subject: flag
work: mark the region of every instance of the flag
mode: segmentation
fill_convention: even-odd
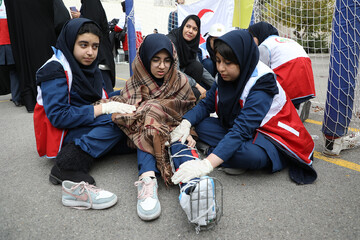
[[[233,26],[245,29],[248,28],[250,23],[253,9],[254,0],[234,0],[235,4],[234,8],[233,21]]]
[[[200,40],[200,44],[206,41],[203,36],[207,33],[212,25],[216,23],[220,23],[224,25],[228,31],[233,29],[232,25],[234,9],[234,0],[200,0],[200,1],[187,5],[178,5],[178,21],[179,27],[183,20],[189,15],[193,14],[198,16],[201,20],[201,27],[200,31],[201,35]]]

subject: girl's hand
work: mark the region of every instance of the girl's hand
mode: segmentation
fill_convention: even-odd
[[[201,95],[202,96],[206,96],[206,89],[201,86],[202,85],[196,84],[195,86],[199,91]]]
[[[187,146],[194,148],[196,144],[196,142],[191,135],[189,135],[186,140],[187,140]]]
[[[206,159],[202,160],[197,159],[195,160],[186,161],[180,165],[178,170],[176,171],[171,179],[174,184],[176,184],[181,183],[179,182],[185,183],[189,181],[194,178],[196,178],[207,175],[208,174],[212,171],[213,171],[213,167],[211,163]]]

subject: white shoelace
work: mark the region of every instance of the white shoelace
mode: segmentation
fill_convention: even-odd
[[[141,189],[138,193],[137,199],[145,199],[149,197],[153,197],[154,191],[153,192],[153,188],[155,185],[155,180],[154,182],[152,178],[151,181],[147,182],[146,182],[142,179],[140,180],[135,182],[134,186],[140,186],[138,185],[142,184],[142,188]]]
[[[90,192],[97,193],[103,189],[101,189],[99,188],[86,182],[83,181],[75,185],[70,188],[71,191],[75,191],[79,186],[81,188],[79,192],[79,195],[82,195],[85,191],[85,194],[87,194],[89,199],[90,205],[89,207],[74,207],[72,208],[81,209],[90,209],[92,206],[93,205],[92,200],[90,193]]]

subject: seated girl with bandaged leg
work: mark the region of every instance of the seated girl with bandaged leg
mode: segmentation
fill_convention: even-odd
[[[171,41],[164,34],[150,34],[144,40],[138,51],[133,63],[133,75],[127,82],[120,95],[112,97],[111,100],[136,106],[135,113],[125,115],[113,113],[112,119],[129,138],[131,142],[137,149],[139,180],[135,182],[138,191],[137,214],[141,219],[146,221],[158,218],[162,212],[157,192],[158,186],[156,175],[161,175],[166,185],[172,185],[171,178],[173,174],[173,167],[177,169],[185,162],[199,157],[194,147],[196,142],[189,136],[187,144],[175,143],[168,147],[164,144],[170,141],[170,133],[180,122],[183,115],[195,105],[196,99],[184,74],[177,70],[177,53]],[[192,184],[181,184],[182,192],[191,193],[200,191],[189,187],[197,184],[195,180]],[[172,168],[170,161],[170,156],[173,163]],[[200,196],[201,200],[208,196]]]

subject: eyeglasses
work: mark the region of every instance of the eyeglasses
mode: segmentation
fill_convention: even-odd
[[[172,63],[172,59],[171,58],[167,58],[163,60],[162,60],[159,58],[154,58],[152,59],[151,60],[151,64],[155,67],[160,67],[161,63],[163,63],[165,67],[170,67],[171,63]]]

